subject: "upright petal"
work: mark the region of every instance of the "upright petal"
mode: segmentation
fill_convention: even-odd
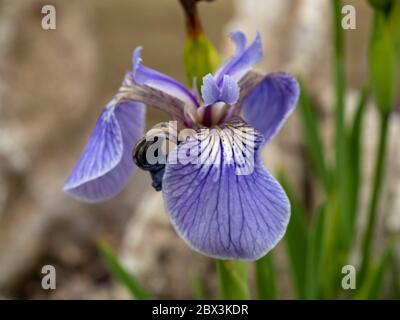
[[[216,102],[223,102],[227,104],[232,105],[236,103],[239,97],[239,93],[240,91],[238,83],[234,80],[228,75],[224,75],[223,80],[221,87],[218,87],[216,82],[214,78],[210,73],[203,78],[203,84],[201,88],[202,97],[205,105],[207,106],[212,104]]]
[[[263,55],[262,45],[261,40],[260,34],[258,32],[253,43],[246,49],[246,39],[245,35],[241,32],[237,31],[238,32],[232,32],[230,35],[236,46],[236,52],[234,56],[229,60],[217,71],[215,75],[218,86],[222,85],[224,75],[229,75],[235,82],[239,82],[242,77],[250,70],[252,66],[260,61]]]
[[[238,123],[209,131],[199,132],[180,144],[169,156],[163,181],[163,191],[166,210],[177,233],[195,250],[209,256],[224,259],[256,260],[271,250],[284,235],[290,216],[290,204],[284,191],[277,181],[266,171],[259,157],[260,135],[253,129]]]
[[[155,89],[160,90],[166,93],[179,99],[187,104],[195,107],[199,107],[199,103],[196,98],[189,89],[174,79],[164,74],[152,69],[145,66],[141,63],[141,52],[142,48],[139,47],[135,49],[133,56],[133,78],[135,82],[142,85],[146,85]]]
[[[240,89],[238,84],[232,77],[228,75],[224,75],[222,85],[220,97],[220,101],[227,103],[225,104],[233,105],[238,101]]]
[[[143,135],[145,106],[141,103],[125,100],[118,102],[113,99],[104,109],[98,120],[92,133],[77,164],[70,175],[64,187],[65,192],[78,199],[90,202],[96,202],[105,200],[112,197],[118,193],[124,188],[132,174],[135,167],[131,157],[133,148],[138,139]]]
[[[203,83],[201,87],[201,92],[204,103],[207,106],[212,104],[218,101],[220,95],[220,91],[213,76],[211,74],[207,74],[207,75],[203,77]]]
[[[283,73],[272,73],[259,82],[244,98],[240,107],[242,111],[245,121],[260,131],[264,136],[264,142],[267,143],[278,131],[287,118],[294,109],[297,103],[300,91],[299,86],[294,77],[289,74]]]

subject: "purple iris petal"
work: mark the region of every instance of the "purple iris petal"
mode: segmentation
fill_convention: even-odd
[[[203,83],[201,87],[201,92],[204,103],[205,106],[210,105],[214,103],[219,100],[220,92],[220,91],[212,74],[207,74],[207,75],[203,77]]]
[[[272,73],[259,82],[244,98],[241,107],[243,114],[244,120],[252,126],[259,130],[264,136],[264,142],[267,143],[278,131],[287,118],[294,109],[297,103],[300,91],[299,86],[294,77],[289,74],[283,73]]]
[[[248,136],[252,131],[250,127],[237,126],[233,127],[220,128],[205,135],[198,134],[179,144],[169,156],[163,181],[163,190],[166,209],[177,232],[193,249],[211,257],[226,259],[256,260],[271,250],[284,235],[290,216],[290,204],[284,191],[277,181],[267,172],[261,161],[259,153],[260,139],[256,135],[254,151],[248,149],[251,144],[243,140],[243,136]],[[252,159],[252,170],[242,172],[237,170],[247,161],[241,161],[244,154],[253,154],[245,159]],[[199,151],[203,158],[199,164],[194,161],[180,161],[182,155],[193,154],[192,160],[197,156]],[[249,168],[247,163],[243,168]]]
[[[218,87],[222,84],[224,75],[229,75],[235,82],[239,82],[242,77],[250,70],[252,66],[260,61],[263,55],[260,33],[257,33],[256,37],[253,43],[246,49],[246,38],[244,34],[239,31],[230,33],[231,39],[235,42],[236,48],[236,52],[234,56],[218,69],[215,76]]]
[[[233,80],[233,78],[228,75],[224,75],[223,80],[220,97],[220,101],[222,101],[230,105],[232,105],[236,103],[239,97],[239,93],[240,91],[239,86],[237,82]]]
[[[153,88],[160,90],[172,96],[174,96],[187,104],[197,107],[199,106],[199,103],[194,95],[183,85],[174,79],[164,74],[152,69],[145,66],[141,64],[141,52],[142,48],[139,47],[135,49],[133,56],[133,78],[135,82],[142,85],[146,85]]]
[[[68,179],[64,187],[64,191],[74,197],[84,201],[93,202],[105,200],[114,196],[124,188],[128,181],[135,167],[132,160],[132,149],[139,138],[143,135],[144,123],[145,106],[141,103],[130,101],[123,101],[118,104],[113,99],[104,109],[98,120],[89,140],[85,147],[80,159]]]
[[[239,93],[240,91],[238,83],[229,76],[225,75],[220,89],[218,86],[214,78],[210,73],[203,78],[203,84],[201,89],[204,105],[211,105],[216,102],[224,102],[227,104],[232,105],[236,103],[239,97]]]

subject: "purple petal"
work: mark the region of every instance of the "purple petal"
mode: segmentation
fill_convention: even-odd
[[[246,49],[246,39],[245,35],[241,32],[237,31],[238,32],[232,32],[230,35],[236,46],[236,52],[234,56],[229,60],[217,71],[215,76],[218,87],[222,84],[224,75],[230,75],[235,82],[239,82],[242,77],[250,70],[252,66],[260,61],[263,55],[260,33],[257,33],[256,37],[253,43]]]
[[[201,87],[201,92],[204,103],[205,106],[210,105],[218,101],[220,93],[219,88],[218,88],[214,78],[211,74],[207,74],[207,75],[203,77],[203,83]]]
[[[143,104],[131,101],[123,101],[117,104],[113,99],[104,109],[98,120],[89,140],[85,147],[80,159],[69,177],[64,187],[65,192],[78,199],[90,202],[102,201],[112,197],[118,193],[124,188],[132,174],[135,167],[132,160],[132,149],[139,138],[143,135],[145,106]]]
[[[193,249],[208,256],[225,259],[256,260],[271,250],[284,235],[290,216],[290,204],[284,191],[277,181],[264,168],[259,156],[260,137],[252,128],[241,126],[229,126],[195,135],[178,145],[169,156],[163,181],[163,193],[167,212],[176,231]],[[203,159],[199,162],[194,161],[199,151]],[[183,160],[189,154],[194,155]],[[254,140],[248,137],[253,136]],[[248,142],[253,140],[253,144]]]
[[[136,83],[131,83],[127,88],[127,95],[130,100],[141,102],[149,106],[155,107],[166,112],[171,115],[173,119],[184,123],[190,126],[190,122],[186,122],[187,118],[186,119],[187,111],[193,110],[195,113],[196,111],[195,107],[190,108],[190,106],[186,105],[183,101],[160,90],[150,87],[146,85],[140,85]]]
[[[226,103],[226,104],[233,105],[236,103],[239,98],[239,93],[240,91],[239,86],[237,82],[233,80],[233,78],[227,75],[224,75],[223,80],[220,97],[220,101],[222,101]]]
[[[239,93],[240,91],[238,83],[229,76],[225,75],[220,89],[218,86],[214,78],[210,73],[203,78],[203,84],[201,88],[202,97],[204,102],[206,106],[214,104],[216,102],[224,102],[227,104],[232,105],[236,103],[239,97]]]
[[[298,83],[292,75],[284,73],[273,73],[267,76],[254,87],[243,100],[241,107],[245,121],[260,131],[264,136],[264,142],[267,143],[278,131],[287,118],[294,109],[297,103],[300,91]]]
[[[133,56],[133,78],[135,82],[141,85],[146,85],[155,89],[160,90],[166,93],[179,99],[187,104],[198,107],[199,103],[194,95],[183,85],[174,79],[168,76],[157,71],[147,67],[141,64],[141,52],[142,48],[139,47],[135,49]]]

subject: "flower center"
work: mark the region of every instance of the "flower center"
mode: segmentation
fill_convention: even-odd
[[[190,112],[188,112],[189,116],[194,124],[198,124],[205,127],[210,127],[221,124],[227,120],[229,113],[229,109],[232,107],[223,102],[217,102],[210,105],[202,106],[194,110],[190,110]]]

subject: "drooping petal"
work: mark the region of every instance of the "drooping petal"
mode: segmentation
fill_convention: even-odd
[[[150,87],[146,85],[140,85],[132,82],[128,88],[127,94],[131,100],[139,101],[149,106],[155,107],[168,113],[173,119],[190,125],[190,119],[186,116],[191,113],[195,113],[196,109],[192,108],[189,106],[184,104],[184,102],[177,98],[168,94],[163,91]]]
[[[284,191],[277,181],[267,171],[260,160],[259,149],[261,143],[260,134],[251,128],[236,124],[209,131],[199,132],[180,144],[169,156],[163,181],[163,191],[166,210],[177,233],[195,250],[209,256],[224,259],[256,260],[271,250],[284,235],[290,216],[290,204]]]
[[[132,149],[139,138],[143,135],[145,106],[141,103],[127,100],[118,102],[113,99],[104,109],[98,120],[77,164],[70,175],[64,187],[64,191],[70,195],[78,199],[90,202],[96,202],[105,200],[112,197],[121,191],[126,185],[134,170],[135,166],[132,160]]]
[[[229,75],[235,82],[239,82],[242,77],[250,70],[252,66],[260,61],[263,55],[262,45],[261,41],[261,37],[258,32],[253,43],[246,49],[246,39],[245,35],[241,32],[237,31],[230,34],[231,39],[233,40],[236,46],[236,51],[235,55],[219,68],[215,75],[216,81],[219,87],[222,84],[224,75]]]
[[[153,69],[147,67],[142,64],[141,53],[142,48],[139,47],[135,49],[133,56],[133,72],[132,72],[134,81],[139,84],[148,86],[161,91],[175,97],[179,99],[185,103],[194,107],[198,107],[199,103],[196,98],[189,89],[174,79],[168,76]]]
[[[298,83],[294,77],[289,74],[277,72],[279,73],[273,73],[267,76],[256,85],[244,98],[240,106],[244,119],[247,123],[260,131],[264,136],[264,142],[267,143],[278,131],[287,118],[294,109],[297,103],[300,91]]]

